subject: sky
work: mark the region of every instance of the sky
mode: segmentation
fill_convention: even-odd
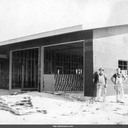
[[[0,0],[0,41],[4,41],[17,38],[39,33],[55,30],[57,29],[69,27],[77,25],[82,25],[84,29],[88,29],[109,26],[127,24],[128,22],[128,0]]]

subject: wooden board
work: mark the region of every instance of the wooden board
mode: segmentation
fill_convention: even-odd
[[[17,115],[24,115],[32,113],[39,112],[46,114],[48,112],[45,110],[40,110],[39,108],[35,107],[34,106],[32,103],[31,97],[29,96],[24,96],[20,95],[22,96],[17,95],[19,96],[15,95],[17,96],[11,95],[13,96],[0,96],[0,109],[3,110],[9,111]]]

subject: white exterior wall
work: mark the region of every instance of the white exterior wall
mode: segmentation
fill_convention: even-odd
[[[128,26],[124,26],[126,27],[114,27],[103,29],[97,29],[93,31],[93,41],[94,59],[94,69],[95,71],[99,69],[99,67],[103,67],[105,70],[105,72],[108,77],[108,94],[113,94],[114,92],[111,80],[110,81],[111,76],[115,73],[115,71],[118,66],[118,60],[123,60],[128,61]],[[125,84],[125,91],[127,91],[128,93],[128,79],[127,82]]]

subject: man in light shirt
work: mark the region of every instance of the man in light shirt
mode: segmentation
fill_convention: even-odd
[[[96,101],[100,101],[102,94],[103,96],[103,101],[107,100],[106,99],[106,94],[107,82],[107,78],[104,72],[104,70],[105,69],[101,68],[100,67],[99,72],[98,71],[94,77],[94,82],[96,86]]]
[[[116,102],[118,103],[122,103],[123,102],[124,94],[124,89],[123,84],[126,80],[127,79],[126,76],[123,75],[119,67],[118,69],[117,67],[116,72],[111,78],[111,80],[114,84],[114,88],[116,93]]]

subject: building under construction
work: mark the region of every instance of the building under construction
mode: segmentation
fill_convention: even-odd
[[[59,30],[65,32],[62,34],[58,34],[54,35],[54,31],[52,31],[53,35],[48,33],[44,37],[43,33],[15,39],[4,42],[5,45],[0,46],[0,88],[15,89],[27,90],[48,91],[83,91],[85,96],[95,96],[95,87],[93,83],[93,73],[98,70],[99,67],[103,67],[108,77],[108,93],[113,87],[110,78],[114,73],[116,68],[119,67],[122,69],[123,73],[127,74],[128,68],[128,43],[127,45],[128,37],[128,25],[124,25],[120,26],[107,27],[87,30],[82,30],[70,31],[73,29],[77,28],[76,26]],[[127,85],[125,88],[127,89]]]

